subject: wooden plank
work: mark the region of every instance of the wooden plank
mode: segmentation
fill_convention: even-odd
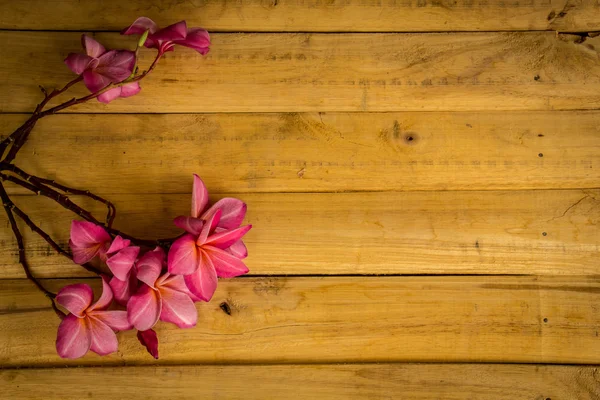
[[[139,0],[126,1],[112,0],[79,2],[74,0],[57,0],[50,2],[39,0],[12,1],[2,0],[0,4],[0,29],[67,30],[119,30],[128,25],[139,15],[149,16],[163,26],[182,19],[187,20],[190,26],[202,26],[212,31],[244,31],[391,32],[470,31],[555,30],[574,32],[600,30],[600,14],[597,2],[590,0],[571,2],[563,0],[501,1],[497,0],[478,2],[466,0],[454,1],[418,0],[335,0],[331,1],[313,0],[265,0],[221,1],[207,0],[188,2],[163,2],[152,4]]]
[[[324,399],[335,400],[399,398],[407,400],[442,399],[502,400],[561,399],[594,400],[600,397],[596,368],[580,366],[455,364],[351,364],[347,365],[178,366],[110,368],[75,368],[0,370],[0,388],[6,397],[15,400],[36,398],[68,400],[87,398],[131,399],[144,392],[144,398],[179,400],[192,398],[211,399],[251,399],[261,400],[275,398],[296,399]],[[99,385],[99,381],[111,384]],[[64,378],[68,373],[68,383]]]
[[[83,187],[101,193],[186,193],[189,189],[189,175],[199,173],[212,190],[220,192],[317,192],[330,191],[535,189],[600,187],[600,112],[423,113],[400,113],[236,114],[173,115],[57,115],[40,121],[17,161],[22,168],[34,174],[48,175],[73,187]],[[0,115],[0,123],[8,131],[25,120],[24,115]],[[121,179],[113,179],[116,170]]]
[[[471,192],[347,193],[327,194],[246,194],[238,196],[248,203],[247,222],[255,226],[244,238],[251,256],[246,261],[252,274],[523,274],[598,275],[600,198],[600,190],[549,191]],[[140,238],[174,237],[181,232],[171,224],[172,218],[189,210],[190,195],[111,195],[118,209],[116,227]],[[46,242],[24,226],[27,255],[36,276],[49,277],[89,276],[87,272],[64,257],[55,255]],[[63,246],[67,246],[70,222],[75,216],[49,200],[32,196],[15,196],[15,203],[24,210]],[[0,278],[24,277],[21,266],[17,262],[17,247],[5,217],[1,217],[6,228],[0,231]],[[104,208],[85,202],[101,219],[105,212]]]
[[[580,277],[485,277],[369,277],[287,278],[241,278],[222,281],[211,303],[198,304],[199,322],[197,327],[185,330],[166,324],[157,325],[161,358],[157,362],[139,345],[133,331],[119,333],[120,351],[105,358],[91,354],[79,360],[62,360],[55,353],[54,342],[59,321],[44,296],[30,282],[23,280],[0,280],[0,337],[4,339],[0,351],[0,363],[3,367],[85,365],[264,363],[399,362],[454,362],[561,363],[600,364],[600,341],[597,335],[600,323],[600,279]],[[49,280],[42,283],[53,291],[74,281]],[[230,316],[219,307],[225,301],[231,308]]]
[[[383,111],[596,109],[600,106],[600,66],[596,49],[600,43],[600,36],[580,43],[580,36],[558,36],[551,32],[523,33],[389,34],[214,34],[212,52],[205,58],[189,49],[180,49],[168,54],[152,77],[144,81],[142,94],[106,106],[94,102],[77,107],[74,111],[117,112],[292,112],[313,111]],[[5,112],[29,112],[40,99],[39,84],[49,87],[61,86],[74,77],[61,61],[70,52],[79,50],[79,32],[28,32],[0,31],[0,76],[11,77],[0,82],[0,111]],[[96,37],[109,47],[132,46],[135,40],[112,33],[101,33]],[[148,65],[153,52],[144,50],[140,66]],[[73,95],[86,93],[82,85]]]
[[[159,6],[150,6],[140,1],[119,2],[115,0],[99,2],[91,1],[81,4],[71,0],[55,1],[51,4],[37,0],[14,2],[3,0],[0,4],[2,11],[0,18],[0,29],[65,30],[119,30],[131,23],[135,15],[147,15],[163,25],[185,18],[191,26],[203,26],[212,31],[323,31],[328,32],[351,31],[368,32],[427,31],[530,30],[558,29],[564,31],[591,30],[597,24],[597,5],[590,1],[585,1],[574,4],[557,0],[507,3],[496,0],[477,3],[465,1],[456,2],[414,1],[357,1],[353,0],[324,2],[319,0],[307,1],[290,0],[266,1],[251,0],[242,2],[203,1],[199,2],[172,4],[165,2]]]

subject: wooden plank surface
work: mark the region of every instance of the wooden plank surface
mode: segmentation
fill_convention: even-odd
[[[600,30],[600,14],[598,3],[592,0],[571,1],[555,0],[506,1],[502,0],[477,1],[465,0],[300,0],[255,0],[233,1],[198,0],[185,2],[131,0],[127,1],[112,0],[79,2],[75,0],[29,0],[21,1],[1,0],[0,5],[0,29],[69,30],[120,30],[131,23],[136,16],[143,15],[152,18],[163,26],[182,19],[187,20],[189,26],[202,26],[211,31],[257,31],[386,32],[476,31],[538,30],[587,31]]]
[[[600,321],[600,279],[596,277],[346,277],[322,278],[242,278],[221,281],[211,303],[198,304],[199,320],[197,328],[179,329],[164,323],[157,326],[162,357],[157,362],[138,344],[134,331],[119,333],[120,353],[102,357],[91,354],[79,360],[62,360],[55,354],[54,341],[59,320],[51,309],[46,298],[27,280],[0,280],[0,364],[5,367],[85,365],[180,364],[257,363],[409,362],[499,362],[600,364],[600,340],[598,336]],[[42,283],[54,291],[72,281],[48,280]],[[220,309],[221,302],[227,302],[231,310],[231,316]]]
[[[600,198],[600,190],[477,192],[336,193],[330,194],[238,194],[248,205],[247,222],[255,226],[244,238],[251,254],[247,261],[251,274],[521,274],[598,275]],[[138,237],[152,239],[177,236],[180,232],[172,223],[172,218],[189,210],[190,194],[177,195],[108,195],[117,207],[116,227]],[[34,196],[15,196],[15,203],[24,210],[63,246],[67,246],[70,222],[75,216],[47,199]],[[87,276],[87,272],[64,257],[55,255],[46,242],[24,227],[27,256],[36,275],[46,277]],[[17,261],[16,244],[8,228],[0,232],[0,278],[25,277]],[[97,205],[93,208],[100,219],[105,213],[105,209]],[[81,204],[93,205],[87,200]]]
[[[213,34],[213,50],[204,58],[190,49],[180,49],[167,55],[153,75],[143,82],[142,94],[107,105],[88,103],[72,110],[102,112],[291,112],[314,111],[437,111],[593,109],[600,107],[600,66],[596,49],[600,41],[600,37],[591,38],[582,43],[580,36],[558,36],[553,32],[529,32],[521,33],[385,34]],[[70,51],[79,51],[79,32],[28,32],[2,31],[0,35],[0,76],[11,77],[0,82],[0,112],[30,112],[40,99],[39,84],[49,87],[61,86],[74,76],[63,64],[63,59]],[[97,34],[99,40],[110,47],[132,46],[135,40],[112,33]],[[148,65],[151,51],[143,51],[141,66]],[[73,93],[85,94],[83,87]]]
[[[211,190],[221,192],[316,192],[339,191],[539,189],[600,187],[600,112],[575,112],[359,113],[151,115],[56,115],[40,121],[16,162],[31,173],[54,178],[73,187],[84,187],[98,193],[184,193],[189,191],[189,175],[199,173]],[[24,115],[0,115],[0,123],[8,132],[23,123]]]
[[[37,398],[62,400],[90,398],[130,399],[144,393],[144,399],[161,399],[180,400],[192,398],[207,399],[236,399],[260,400],[276,398],[287,399],[321,399],[338,400],[399,398],[406,400],[442,399],[451,400],[507,400],[557,399],[566,400],[595,400],[600,397],[597,368],[584,366],[452,364],[350,364],[346,365],[178,366],[156,367],[43,369],[0,370],[0,389],[7,398],[17,400]],[[97,385],[99,381],[111,383],[106,385]]]

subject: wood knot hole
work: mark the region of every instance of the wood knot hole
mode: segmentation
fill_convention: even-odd
[[[228,315],[231,315],[231,309],[227,302],[222,302],[219,306],[223,312],[224,312]]]

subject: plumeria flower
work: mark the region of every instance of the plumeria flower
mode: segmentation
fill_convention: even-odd
[[[174,45],[182,45],[193,49],[204,55],[208,53],[210,45],[210,38],[208,32],[201,28],[187,28],[186,21],[181,21],[160,30],[156,23],[147,17],[139,17],[132,25],[120,32],[125,35],[139,34],[143,34],[148,31],[148,36],[144,44],[145,47],[158,49],[160,56],[168,51],[173,51]]]
[[[108,51],[98,42],[92,38],[84,34],[81,39],[85,54],[77,53],[70,53],[65,60],[66,65],[75,73],[83,76],[84,83],[90,92],[95,93],[109,85],[122,82],[131,76],[136,60],[134,52],[127,50],[112,50]],[[108,90],[96,97],[100,102],[107,103],[119,97],[129,97],[138,93],[141,89],[138,82],[132,82]]]
[[[56,301],[70,312],[62,321],[58,329],[56,347],[59,356],[63,358],[80,358],[90,350],[100,355],[106,355],[117,351],[118,341],[114,331],[122,331],[131,329],[132,327],[128,320],[126,311],[106,311],[113,298],[110,287],[103,277],[103,289],[101,297],[92,306],[93,294],[92,290],[87,284],[79,284],[69,285],[61,289],[56,296]]]
[[[165,252],[158,247],[140,258],[137,264],[137,278],[143,283],[137,292],[130,299],[127,305],[127,313],[129,321],[138,331],[145,331],[150,329],[160,320],[173,323],[181,328],[187,328],[195,326],[197,322],[197,311],[190,296],[186,293],[187,289],[182,277],[167,273],[161,274],[165,260]]]
[[[71,228],[70,239],[69,243],[73,254],[73,261],[78,264],[84,264],[92,260],[96,257],[105,262],[113,274],[110,285],[116,300],[120,305],[125,305],[135,288],[137,281],[135,277],[134,264],[140,250],[138,246],[130,246],[130,241],[118,236],[113,240],[104,228],[93,223],[85,221],[72,221]]]

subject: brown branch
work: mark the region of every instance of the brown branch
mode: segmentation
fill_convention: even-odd
[[[0,183],[0,197],[7,215],[14,235],[18,245],[19,261],[23,268],[27,278],[35,284],[37,288],[41,291],[50,299],[52,307],[55,312],[61,319],[64,318],[65,314],[57,308],[55,301],[56,295],[45,288],[32,274],[26,259],[25,253],[25,249],[22,235],[18,227],[13,214],[14,205],[10,199],[2,183]]]

